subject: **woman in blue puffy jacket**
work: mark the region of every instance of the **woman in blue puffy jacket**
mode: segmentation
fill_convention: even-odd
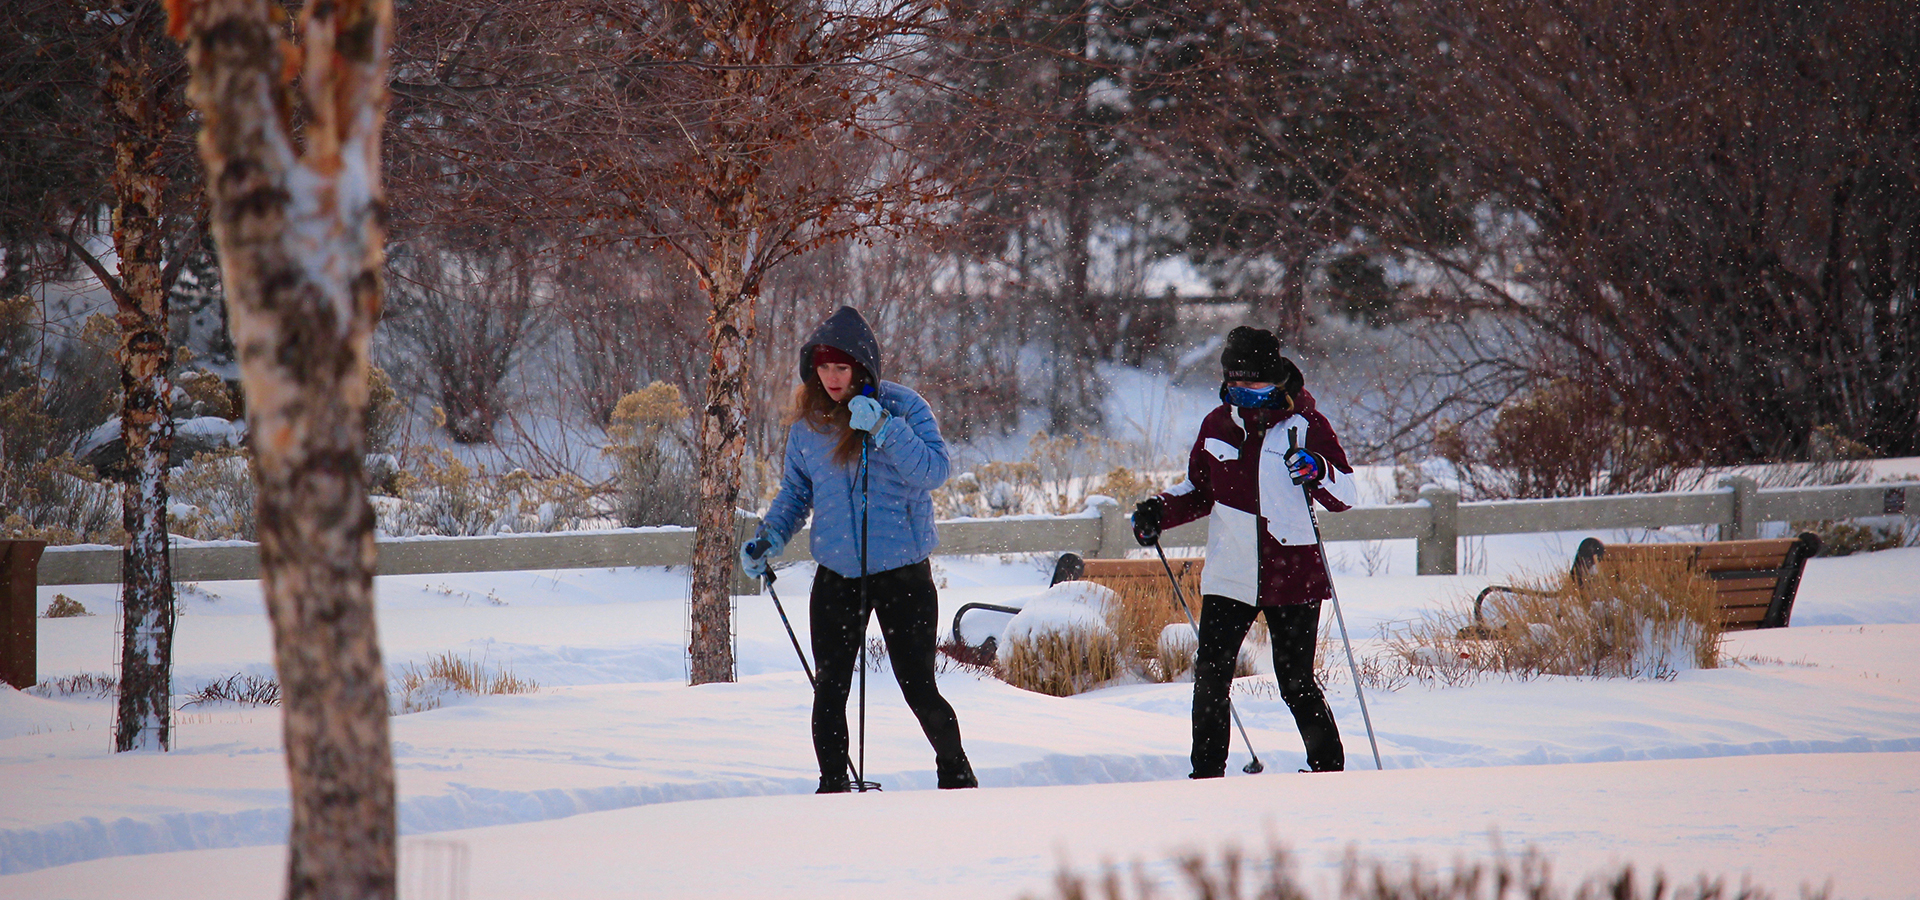
[[[930,491],[944,482],[950,470],[946,447],[927,402],[910,388],[881,379],[880,353],[871,328],[854,308],[842,307],[817,328],[800,350],[798,384],[787,417],[788,431],[781,488],[755,538],[741,547],[741,568],[756,578],[813,513],[810,548],[817,565],[810,601],[811,642],[818,672],[811,726],[823,794],[850,790],[846,705],[858,652],[867,628],[860,590],[863,574],[868,602],[881,627],[896,680],[935,751],[939,788],[978,787],[962,745],[957,716],[936,685],[937,594],[928,559],[937,542]]]

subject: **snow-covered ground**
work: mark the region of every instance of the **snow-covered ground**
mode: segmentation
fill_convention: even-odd
[[[1065,699],[1030,694],[956,668],[942,675],[984,790],[935,792],[931,753],[885,671],[870,678],[866,759],[883,793],[818,798],[808,732],[809,689],[768,596],[738,598],[739,683],[685,686],[685,574],[657,568],[381,577],[378,584],[383,649],[395,669],[450,651],[539,682],[537,693],[461,701],[392,719],[408,897],[1047,897],[1055,870],[1134,864],[1171,885],[1179,852],[1288,846],[1307,881],[1332,885],[1342,854],[1440,867],[1535,846],[1569,882],[1613,863],[1759,884],[1788,897],[1806,883],[1848,898],[1920,898],[1920,548],[1810,562],[1790,629],[1739,634],[1727,641],[1732,664],[1654,681],[1549,679],[1368,692],[1386,771],[1376,772],[1352,686],[1342,678],[1328,688],[1353,770],[1340,775],[1301,776],[1302,747],[1271,684],[1246,678],[1235,696],[1268,772],[1245,777],[1239,739],[1227,780],[1187,781],[1189,684],[1132,684]],[[288,812],[278,714],[273,708],[222,706],[181,708],[172,753],[111,754],[108,700],[43,698],[3,689],[0,707],[0,898],[277,896]],[[1579,534],[1488,539],[1484,574],[1445,577],[1363,573],[1360,548],[1336,546],[1338,588],[1361,655],[1373,649],[1383,626],[1457,600],[1514,569],[1563,566]],[[183,692],[231,674],[271,674],[269,633],[255,582],[204,583],[182,593],[175,680]],[[945,615],[969,601],[1009,601],[1044,589],[1047,560],[936,557]],[[40,677],[112,672],[115,649],[112,615],[40,620]],[[786,568],[777,587],[804,637],[809,566]],[[41,588],[42,607],[60,592],[109,613],[113,585]]]

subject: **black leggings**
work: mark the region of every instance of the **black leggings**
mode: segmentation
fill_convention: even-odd
[[[897,684],[935,751],[942,772],[964,764],[965,758],[956,713],[939,693],[935,679],[937,628],[937,589],[932,578],[929,560],[869,575],[868,596],[881,628]],[[861,614],[859,581],[819,566],[814,579],[810,603],[812,649],[817,662],[818,680],[812,713],[812,735],[822,777],[835,778],[848,772],[848,725],[846,708],[866,624]]]
[[[1192,777],[1217,777],[1223,775],[1230,746],[1230,688],[1238,650],[1257,613],[1265,612],[1270,633],[1275,672],[1282,695],[1294,717],[1304,743],[1308,765],[1312,771],[1338,771],[1344,768],[1344,752],[1337,727],[1313,673],[1320,603],[1257,607],[1216,595],[1206,595],[1203,602],[1194,679]]]

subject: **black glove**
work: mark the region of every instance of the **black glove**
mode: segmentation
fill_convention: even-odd
[[[1157,543],[1162,532],[1162,524],[1165,513],[1165,503],[1158,495],[1141,501],[1136,505],[1132,518],[1132,530],[1137,542],[1142,546],[1149,546]]]

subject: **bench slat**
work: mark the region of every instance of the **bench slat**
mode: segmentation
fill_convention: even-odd
[[[1784,554],[1747,557],[1732,557],[1710,560],[1700,560],[1693,563],[1694,570],[1709,574],[1717,572],[1752,570],[1764,571],[1781,569],[1787,560]]]
[[[1718,595],[1718,602],[1723,607],[1757,606],[1764,609],[1771,604],[1773,593],[1773,585],[1768,585],[1761,588],[1749,590],[1723,592]]]
[[[1739,610],[1730,610],[1722,615],[1722,629],[1728,631],[1758,630],[1763,623],[1766,613],[1766,609],[1748,609],[1744,608]]]
[[[1700,545],[1699,559],[1705,560],[1746,557],[1762,557],[1771,556],[1777,559],[1784,558],[1786,554],[1798,540],[1792,539],[1768,539],[1766,540],[1736,541]]]
[[[1085,561],[1085,576],[1087,580],[1136,577],[1165,579],[1166,570],[1158,558],[1150,559],[1090,559]],[[1177,575],[1184,575],[1190,569],[1196,571],[1201,567],[1203,560],[1195,558],[1171,558],[1166,561]]]
[[[1786,559],[1786,550],[1776,552],[1754,548],[1753,550],[1736,553],[1719,553],[1668,551],[1656,553],[1617,553],[1610,549],[1601,560],[1602,564],[1623,561],[1648,562],[1685,561],[1697,570],[1705,572],[1746,569],[1779,569]]]
[[[1645,561],[1689,560],[1694,556],[1701,545],[1690,543],[1681,544],[1627,544],[1607,545],[1602,559],[1609,561],[1620,561],[1624,560]]]

